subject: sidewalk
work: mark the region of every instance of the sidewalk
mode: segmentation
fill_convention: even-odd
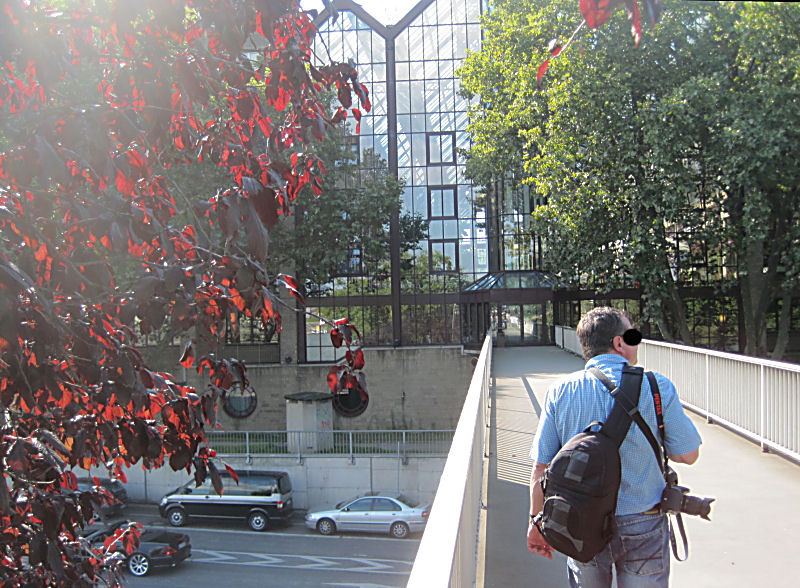
[[[672,562],[672,586],[698,588],[767,586],[771,588],[796,586],[794,560],[800,540],[800,467],[776,455],[762,453],[759,447],[724,429],[690,414],[703,439],[700,461],[693,466],[677,466],[681,484],[688,486],[694,495],[716,497],[710,523],[695,517],[684,517],[689,542],[690,556],[687,562]],[[567,586],[565,557],[555,554],[553,561],[528,553],[525,543],[528,511],[528,485],[531,465],[528,453],[537,424],[541,404],[548,385],[561,375],[583,367],[582,360],[557,348],[500,348],[494,351],[491,449],[488,494],[485,587],[490,588],[522,587],[559,588]]]

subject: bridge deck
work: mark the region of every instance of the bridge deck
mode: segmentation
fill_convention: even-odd
[[[676,466],[680,479],[696,495],[716,497],[710,523],[694,517],[684,517],[689,540],[690,556],[687,562],[672,562],[672,586],[704,588],[746,586],[797,586],[793,562],[800,544],[800,467],[776,455],[762,453],[759,447],[721,427],[705,423],[705,419],[691,415],[703,439],[700,460],[693,466]],[[489,465],[485,584],[489,588],[519,586],[549,588],[567,586],[565,557],[555,554],[553,561],[528,553],[525,544],[528,504],[528,483],[531,465],[528,454],[546,389],[557,377],[583,367],[583,360],[555,348],[496,348],[492,367],[491,454]]]

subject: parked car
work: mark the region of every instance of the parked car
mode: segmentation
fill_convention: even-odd
[[[361,531],[381,533],[388,533],[397,538],[406,538],[410,533],[423,530],[430,510],[430,505],[421,506],[403,495],[396,493],[367,493],[339,503],[334,509],[309,512],[305,518],[305,523],[308,528],[315,529],[323,535],[330,535],[339,531]]]
[[[114,542],[108,547],[113,551],[117,551],[125,555],[127,569],[133,576],[145,576],[155,567],[173,567],[191,556],[191,543],[188,535],[169,531],[156,527],[144,527],[141,532],[139,545],[135,552],[128,556],[121,541]],[[121,525],[128,524],[128,521],[120,521],[112,525],[88,530],[85,538],[92,547],[103,548],[105,540],[115,532]]]
[[[113,502],[104,504],[100,508],[102,514],[107,518],[112,518],[119,517],[125,509],[128,503],[128,495],[125,486],[120,480],[108,478],[98,478],[99,485],[110,493],[114,499]],[[92,478],[79,478],[77,481],[78,491],[82,492],[90,490],[95,484]]]
[[[292,487],[290,477],[286,472],[274,471],[248,471],[238,471],[239,485],[227,473],[222,474],[224,489],[223,496],[217,495],[209,480],[197,488],[193,479],[162,498],[159,507],[160,514],[168,520],[171,525],[178,527],[183,526],[190,517],[198,517],[244,519],[253,531],[265,531],[276,521],[287,522],[293,511]]]

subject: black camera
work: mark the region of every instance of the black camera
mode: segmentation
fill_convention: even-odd
[[[667,474],[667,485],[663,491],[660,506],[662,512],[671,514],[684,513],[690,515],[696,515],[706,520],[710,520],[709,516],[711,505],[715,498],[702,498],[690,495],[688,488],[677,484],[678,480],[677,473],[669,467]]]

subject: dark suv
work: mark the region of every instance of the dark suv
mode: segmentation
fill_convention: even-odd
[[[289,476],[286,472],[272,471],[238,471],[239,485],[228,474],[222,474],[224,489],[222,497],[216,494],[209,479],[201,487],[196,487],[193,479],[162,498],[159,507],[160,514],[168,520],[171,525],[178,527],[184,525],[188,517],[230,518],[246,520],[253,531],[265,531],[275,519],[286,523],[293,511],[292,488]]]

